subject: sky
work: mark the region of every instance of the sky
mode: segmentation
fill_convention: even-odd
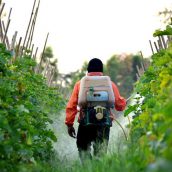
[[[39,47],[39,54],[43,49],[45,39],[48,32],[50,33],[47,45],[53,47],[54,57],[58,59],[58,66],[60,73],[67,73],[80,69],[84,61],[88,61],[93,58],[100,58],[105,63],[112,55],[117,54],[130,53],[135,54],[142,51],[144,57],[147,57],[151,55],[151,50],[149,44],[149,40],[154,40],[152,33],[157,29],[162,27],[162,23],[157,15],[159,11],[161,11],[166,7],[172,7],[172,0],[41,0],[33,41],[35,45]],[[9,29],[9,37],[13,35],[15,31],[18,31],[20,36],[24,37],[25,32],[28,24],[32,7],[34,0],[3,0],[6,3],[5,10],[8,14],[8,12],[12,6],[11,22]]]

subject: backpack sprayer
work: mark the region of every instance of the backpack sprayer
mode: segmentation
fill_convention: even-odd
[[[107,76],[86,76],[81,79],[78,104],[80,108],[81,106],[85,115],[85,119],[83,121],[84,124],[87,125],[93,124],[98,125],[107,125],[111,126],[111,121],[109,116],[108,115],[108,111],[114,116],[115,116],[113,112],[112,113],[112,109],[114,106],[115,99],[111,81],[109,77]],[[120,127],[122,130],[126,139],[127,140],[128,140],[127,135],[124,129],[117,119],[114,119]],[[131,99],[131,95],[127,100],[127,102]],[[128,117],[129,124],[130,126],[130,120],[128,116],[126,117]]]

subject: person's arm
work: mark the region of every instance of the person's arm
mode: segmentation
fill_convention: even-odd
[[[115,98],[115,109],[118,111],[123,111],[125,109],[126,105],[126,100],[121,96],[120,95],[119,91],[116,85],[112,82],[112,86]]]
[[[75,118],[75,117],[77,113],[78,96],[79,92],[79,88],[80,82],[77,82],[75,85],[72,93],[68,103],[66,107],[66,115],[65,124],[69,127],[73,126],[73,125]]]

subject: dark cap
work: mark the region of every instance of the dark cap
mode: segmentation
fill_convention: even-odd
[[[87,69],[88,73],[91,72],[103,72],[103,64],[101,60],[97,58],[94,58],[89,61]]]

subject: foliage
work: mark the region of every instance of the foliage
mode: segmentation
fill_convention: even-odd
[[[49,157],[53,156],[53,151],[52,142],[57,140],[54,134],[47,126],[52,122],[49,116],[52,113],[56,113],[62,109],[64,104],[62,100],[61,95],[53,88],[49,88],[46,84],[45,79],[40,75],[34,74],[33,69],[36,64],[28,55],[23,58],[18,58],[15,62],[11,63],[12,57],[10,52],[6,50],[5,46],[2,44],[0,44],[0,167],[1,171],[18,171],[17,168],[22,165],[28,164],[37,164],[38,161],[45,162],[49,162]]]
[[[112,81],[117,81],[117,78],[119,74],[120,63],[119,58],[115,55],[113,56],[107,61],[106,65],[106,69],[107,75],[109,75],[110,76]]]
[[[172,120],[171,116],[172,110],[172,48],[170,44],[167,50],[162,50],[158,53],[154,54],[152,57],[152,64],[141,78],[139,82],[136,85],[135,91],[139,92],[140,98],[144,98],[143,101],[136,105],[136,109],[134,106],[130,106],[126,111],[126,115],[133,111],[140,109],[139,116],[134,119],[132,123],[131,138],[132,146],[137,150],[140,144],[142,148],[147,148],[144,158],[148,161],[144,164],[144,168],[150,171],[171,171],[172,155]],[[164,33],[168,32],[168,28],[164,32]],[[140,159],[140,163],[142,163]]]
[[[43,55],[44,60],[46,58],[53,58],[54,54],[53,56],[53,51],[51,47],[46,47]]]
[[[162,30],[156,30],[154,34],[153,35],[154,37],[158,36],[167,35],[172,35],[172,27],[169,25],[167,25],[165,30],[161,31]]]
[[[47,73],[47,76],[49,72],[47,72],[46,71],[46,70],[53,69],[53,73],[52,74],[53,76],[52,81],[57,81],[58,75],[59,77],[59,72],[57,64],[58,62],[57,58],[54,58],[53,50],[52,48],[48,46],[48,47],[45,48],[44,54],[42,54],[42,60],[43,58],[41,65],[41,70],[45,77],[45,74]]]

